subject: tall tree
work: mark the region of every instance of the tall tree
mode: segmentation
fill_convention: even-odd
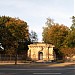
[[[68,36],[66,38],[65,43],[64,41],[65,47],[71,48],[74,48],[75,46],[75,17],[73,15],[72,17],[72,24],[70,28]]]
[[[37,33],[35,31],[31,31],[30,35],[30,39],[32,43],[39,41],[38,40]]]
[[[47,20],[46,24],[45,22],[46,26],[51,27],[53,24],[54,26],[54,20],[48,17]]]
[[[46,43],[50,43],[54,44],[57,48],[59,48],[63,45],[64,39],[65,41],[67,34],[68,36],[68,32],[69,28],[63,25],[59,25],[58,23],[53,23],[51,26],[51,22],[49,27],[49,25],[43,28],[43,34],[42,32],[43,37],[43,41]],[[49,21],[49,20],[48,19],[48,21]]]
[[[72,24],[71,28],[72,30],[75,29],[75,16],[72,16]]]
[[[75,46],[75,30],[72,31],[71,29],[70,31],[64,42],[64,47],[67,48],[74,48]]]
[[[4,16],[0,16],[0,42],[2,43],[6,50],[13,49],[14,48],[18,48],[18,42],[23,41],[24,41],[28,40],[29,36],[28,27],[27,23],[22,20],[18,19],[19,18],[15,18]],[[13,47],[13,48],[12,49],[12,47]]]

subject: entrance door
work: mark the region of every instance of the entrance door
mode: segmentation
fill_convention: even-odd
[[[39,57],[38,55],[39,59],[39,60],[43,60],[43,53],[41,52],[39,52]]]

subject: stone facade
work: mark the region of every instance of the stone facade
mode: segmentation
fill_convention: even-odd
[[[34,43],[36,44],[32,44],[28,45],[29,48],[28,53],[28,57],[31,58],[31,59],[36,61],[41,60],[49,61],[50,60],[55,60],[55,53],[53,49],[54,47],[55,46],[51,44],[39,43]]]

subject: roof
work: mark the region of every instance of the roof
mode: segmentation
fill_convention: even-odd
[[[39,42],[38,43],[34,43],[27,46],[30,47],[31,47],[34,46],[32,47],[39,46],[45,46],[50,47],[54,47],[54,45],[45,43]]]

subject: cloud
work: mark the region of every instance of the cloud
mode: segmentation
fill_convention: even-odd
[[[74,15],[74,2],[75,4],[74,0],[0,0],[0,15],[4,15],[14,17],[18,17],[23,20],[27,22],[29,26],[30,30],[33,30],[37,32],[38,33],[38,37],[40,38],[42,33],[42,27],[45,25],[46,19],[47,18],[49,17],[55,20],[55,22],[62,23],[65,25],[69,26],[71,25],[71,21],[70,17]]]

